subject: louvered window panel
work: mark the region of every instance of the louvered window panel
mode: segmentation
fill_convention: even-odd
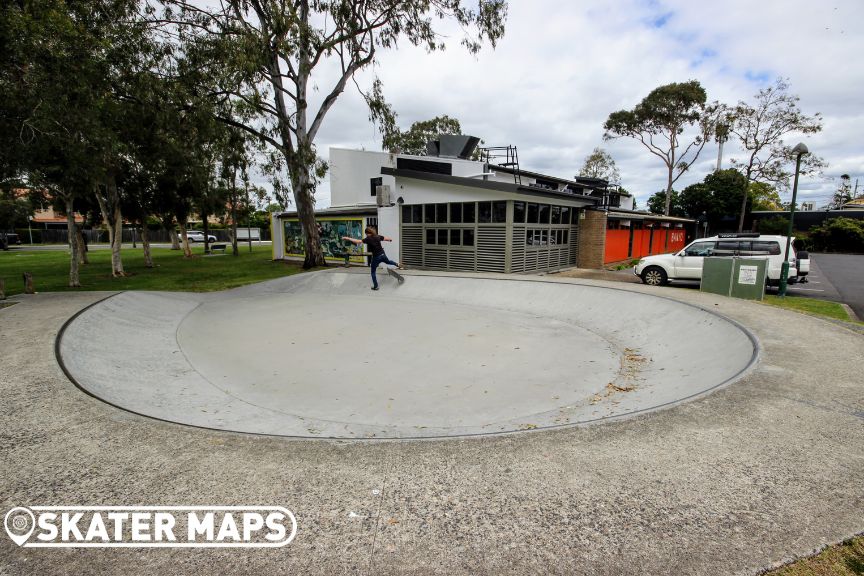
[[[423,267],[423,257],[422,228],[418,227],[403,227],[402,231],[401,246],[401,262],[406,265],[412,267]]]
[[[505,272],[506,226],[480,226],[477,231],[477,270],[484,272]]]

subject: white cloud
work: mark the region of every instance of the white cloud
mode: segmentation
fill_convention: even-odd
[[[602,125],[610,112],[633,106],[654,88],[665,83],[698,79],[711,98],[729,103],[751,99],[754,93],[778,77],[788,78],[805,114],[820,112],[825,116],[824,132],[800,139],[830,163],[828,177],[846,173],[864,178],[864,155],[858,142],[864,126],[859,100],[864,88],[864,67],[855,64],[864,44],[864,5],[858,0],[838,0],[827,5],[818,3],[734,0],[718,3],[648,0],[627,0],[620,2],[547,0],[531,2],[511,2],[506,34],[495,51],[487,47],[475,58],[458,45],[459,33],[450,26],[451,44],[445,52],[431,54],[403,43],[398,50],[380,53],[379,66],[358,76],[360,86],[369,87],[374,72],[383,80],[387,97],[398,113],[401,127],[445,113],[459,119],[465,132],[482,137],[488,145],[517,144],[522,167],[565,177],[573,176],[594,146],[603,146],[614,156],[621,172],[623,186],[636,193],[641,207],[649,195],[665,186],[665,166],[637,143],[625,139],[602,143]],[[355,89],[350,85],[327,117],[317,140],[319,150],[325,157],[329,146],[380,149],[380,140]],[[679,189],[702,178],[716,163],[717,145],[707,145],[696,165],[675,186]],[[802,197],[827,198],[836,186],[836,181],[804,179],[801,184]],[[329,204],[329,189],[326,183],[319,188],[319,205]],[[724,155],[727,162],[736,152],[734,143],[729,143]],[[328,84],[323,77],[318,79],[322,92]]]

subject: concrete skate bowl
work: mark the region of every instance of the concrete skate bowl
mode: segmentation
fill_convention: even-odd
[[[698,396],[743,377],[759,358],[755,339],[737,324],[706,310],[657,296],[593,285],[531,280],[412,275],[401,286],[385,275],[380,291],[370,292],[368,274],[327,271],[298,275],[223,293],[124,292],[100,301],[69,320],[57,340],[57,356],[67,374],[83,391],[124,410],[169,422],[235,432],[313,438],[368,439],[432,438],[506,433],[602,421],[666,407]]]

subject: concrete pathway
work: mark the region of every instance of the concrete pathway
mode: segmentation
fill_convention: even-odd
[[[196,574],[209,573],[328,574],[750,574],[864,530],[864,383],[860,367],[864,338],[835,324],[771,307],[682,290],[650,288],[650,292],[695,304],[738,321],[755,333],[764,351],[758,367],[745,378],[701,399],[658,412],[605,424],[473,439],[402,442],[348,442],[260,437],[198,429],[137,417],[84,394],[66,379],[54,359],[54,337],[67,318],[107,294],[39,294],[0,311],[0,394],[0,501],[3,513],[15,505],[105,504],[200,505],[254,504],[286,506],[296,514],[300,530],[287,548],[268,550],[171,549],[99,550],[22,549],[0,536],[0,574]]]

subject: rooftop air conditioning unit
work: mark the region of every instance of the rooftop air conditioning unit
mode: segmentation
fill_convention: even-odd
[[[388,207],[393,205],[391,198],[391,187],[388,185],[380,185],[376,187],[376,199],[378,207]]]

